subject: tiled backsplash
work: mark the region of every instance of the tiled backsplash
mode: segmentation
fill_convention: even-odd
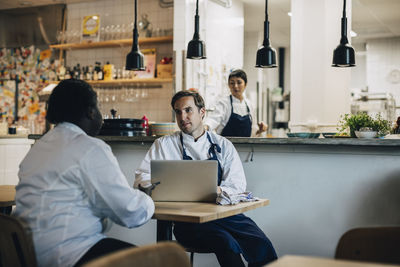
[[[145,114],[151,121],[171,121],[172,117],[171,109],[169,105],[173,90],[172,83],[163,83],[161,88],[150,88],[145,84],[116,87],[111,86],[105,87],[96,87],[100,98],[105,95],[115,96],[117,100],[113,102],[109,101],[106,102],[104,96],[101,102],[101,109],[103,114],[110,114],[110,109],[115,108],[122,117],[127,117],[140,118]],[[122,28],[129,29],[125,34],[121,34],[112,39],[117,39],[132,38],[132,32],[131,28],[134,21],[134,0],[103,0],[83,3],[67,4],[67,31],[72,32],[79,32],[80,37],[82,20],[84,16],[99,14],[100,18],[100,35],[104,34],[104,29],[106,26],[117,25]],[[130,45],[121,47],[84,49],[67,51],[66,60],[66,66],[74,66],[78,63],[82,66],[94,65],[96,61],[100,62],[103,66],[107,61],[115,65],[115,69],[124,69],[126,56],[131,49]],[[172,35],[173,23],[173,7],[167,8],[162,8],[159,4],[159,0],[143,0],[138,2],[138,25],[143,14],[146,14],[151,26],[151,31],[152,36]],[[160,43],[158,44],[143,44],[139,46],[141,50],[148,48],[155,48],[157,56],[156,62],[159,62],[162,57],[173,57],[172,47],[172,43]],[[121,100],[123,96],[130,93],[139,96],[131,101]],[[139,37],[145,37],[146,33],[139,31]],[[103,39],[101,35],[99,39]]]
[[[395,38],[386,38],[369,40],[367,44],[367,84],[369,88],[369,92],[384,92],[391,93],[394,97],[396,101],[396,105],[400,107],[400,37]],[[400,110],[397,110],[397,116],[400,116]]]

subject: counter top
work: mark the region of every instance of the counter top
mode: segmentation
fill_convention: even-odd
[[[252,144],[275,145],[317,145],[338,146],[336,145],[345,146],[364,146],[395,147],[400,147],[400,139],[382,139],[378,138],[370,139],[346,138],[258,138],[236,137],[229,137],[228,139],[234,144]],[[122,136],[97,136],[106,142],[130,142],[149,143],[153,143],[155,139],[160,138],[156,136],[130,137]],[[40,139],[41,135],[29,135],[28,138],[36,140]]]

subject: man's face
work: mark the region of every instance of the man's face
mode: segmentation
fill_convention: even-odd
[[[195,104],[193,96],[187,96],[181,98],[175,102],[174,106],[174,110],[176,115],[176,120],[178,125],[182,132],[196,137],[200,136],[203,132],[204,128],[202,120],[205,114],[205,108],[198,109],[198,108]]]

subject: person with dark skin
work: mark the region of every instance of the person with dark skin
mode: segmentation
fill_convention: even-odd
[[[102,221],[108,218],[120,225],[130,228],[139,226],[147,222],[154,214],[154,203],[150,197],[129,185],[108,145],[96,137],[102,125],[102,117],[97,104],[97,95],[88,83],[80,80],[69,79],[60,82],[54,89],[49,98],[46,119],[56,126],[37,141],[22,162],[18,173],[20,180],[16,188],[16,208],[15,215],[27,223],[31,229],[38,266],[79,266],[93,259],[118,250],[134,246],[126,242],[106,237],[102,232]]]

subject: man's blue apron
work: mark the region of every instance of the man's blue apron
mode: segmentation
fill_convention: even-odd
[[[240,115],[233,112],[232,97],[232,95],[230,95],[231,111],[231,115],[228,121],[228,122],[224,128],[221,133],[222,136],[230,136],[245,137],[249,137],[251,136],[252,126],[252,119],[250,114],[250,110],[247,104],[246,105],[248,113],[248,114],[244,116],[240,116]]]
[[[174,234],[179,243],[186,247],[208,249],[216,252],[225,251],[229,249],[236,253],[242,253],[247,262],[268,262],[277,258],[276,253],[271,243],[259,227],[249,218],[243,214],[239,214],[233,216],[204,223],[190,223],[174,222]],[[221,183],[222,179],[222,169],[216,153],[221,153],[221,149],[219,145],[213,143],[207,131],[207,139],[212,144],[208,152],[210,157],[208,160],[218,160],[218,187]],[[185,148],[183,144],[183,138],[181,133],[180,139],[183,151],[183,160],[192,160],[192,158],[186,154]]]

